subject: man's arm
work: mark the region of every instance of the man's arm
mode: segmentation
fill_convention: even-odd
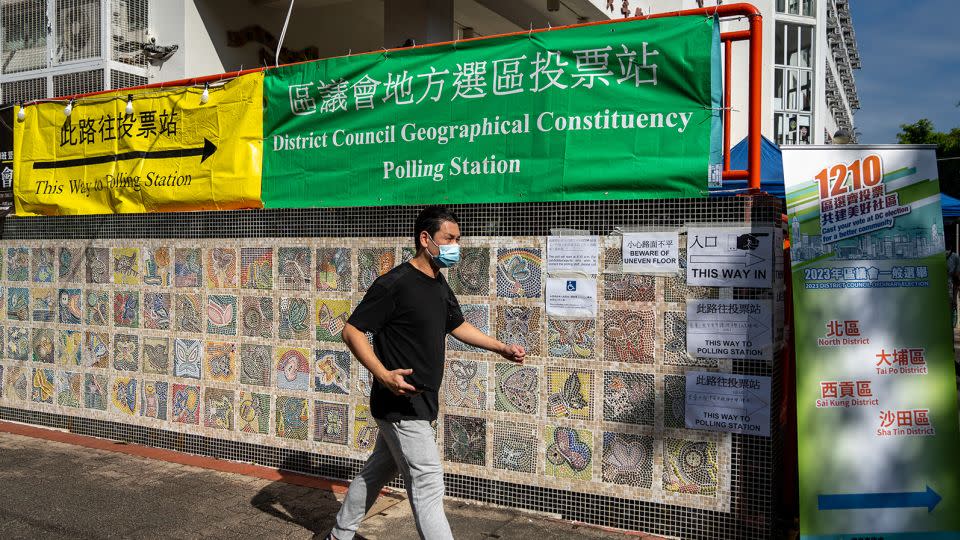
[[[404,376],[413,374],[412,369],[405,369],[387,370],[375,353],[364,333],[347,322],[342,332],[343,339],[354,356],[369,370],[372,375],[392,392],[400,396],[420,393],[417,389],[405,381]]]
[[[525,351],[523,347],[518,345],[510,345],[503,343],[496,339],[487,335],[468,322],[464,322],[450,333],[457,339],[469,345],[480,348],[499,354],[507,359],[519,363],[523,363],[525,356]]]

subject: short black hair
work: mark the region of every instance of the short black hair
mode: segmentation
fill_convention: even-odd
[[[440,229],[443,223],[448,221],[459,224],[459,220],[455,213],[445,206],[437,205],[425,207],[420,213],[416,219],[414,227],[414,235],[415,250],[419,251],[420,247],[419,242],[419,236],[422,231],[427,231],[431,237]]]

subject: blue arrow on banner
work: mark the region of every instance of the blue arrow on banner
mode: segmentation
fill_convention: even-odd
[[[818,495],[818,510],[838,510],[884,508],[900,508],[927,507],[930,513],[940,501],[942,497],[927,485],[926,491],[914,492],[888,493],[839,494],[827,495]]]

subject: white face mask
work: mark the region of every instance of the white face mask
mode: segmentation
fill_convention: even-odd
[[[447,268],[457,264],[460,260],[460,246],[457,244],[452,244],[438,245],[432,238],[428,236],[431,242],[438,248],[439,252],[437,256],[432,256],[438,267],[443,268]]]

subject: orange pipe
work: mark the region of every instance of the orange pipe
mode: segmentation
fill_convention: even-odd
[[[721,41],[725,42],[734,41],[749,40],[751,36],[751,30],[742,30],[740,31],[736,31],[726,32],[721,34]]]
[[[722,172],[722,178],[725,180],[745,180],[749,179],[749,174],[750,174],[748,170],[726,170]]]
[[[748,126],[748,169],[749,173],[748,186],[751,190],[760,191],[761,161],[761,126],[762,62],[762,17],[754,7],[755,15],[750,17],[750,29],[751,35],[749,47],[749,103]]]
[[[725,52],[724,67],[724,85],[723,108],[723,172],[730,171],[731,128],[731,101],[732,41],[724,41]]]

